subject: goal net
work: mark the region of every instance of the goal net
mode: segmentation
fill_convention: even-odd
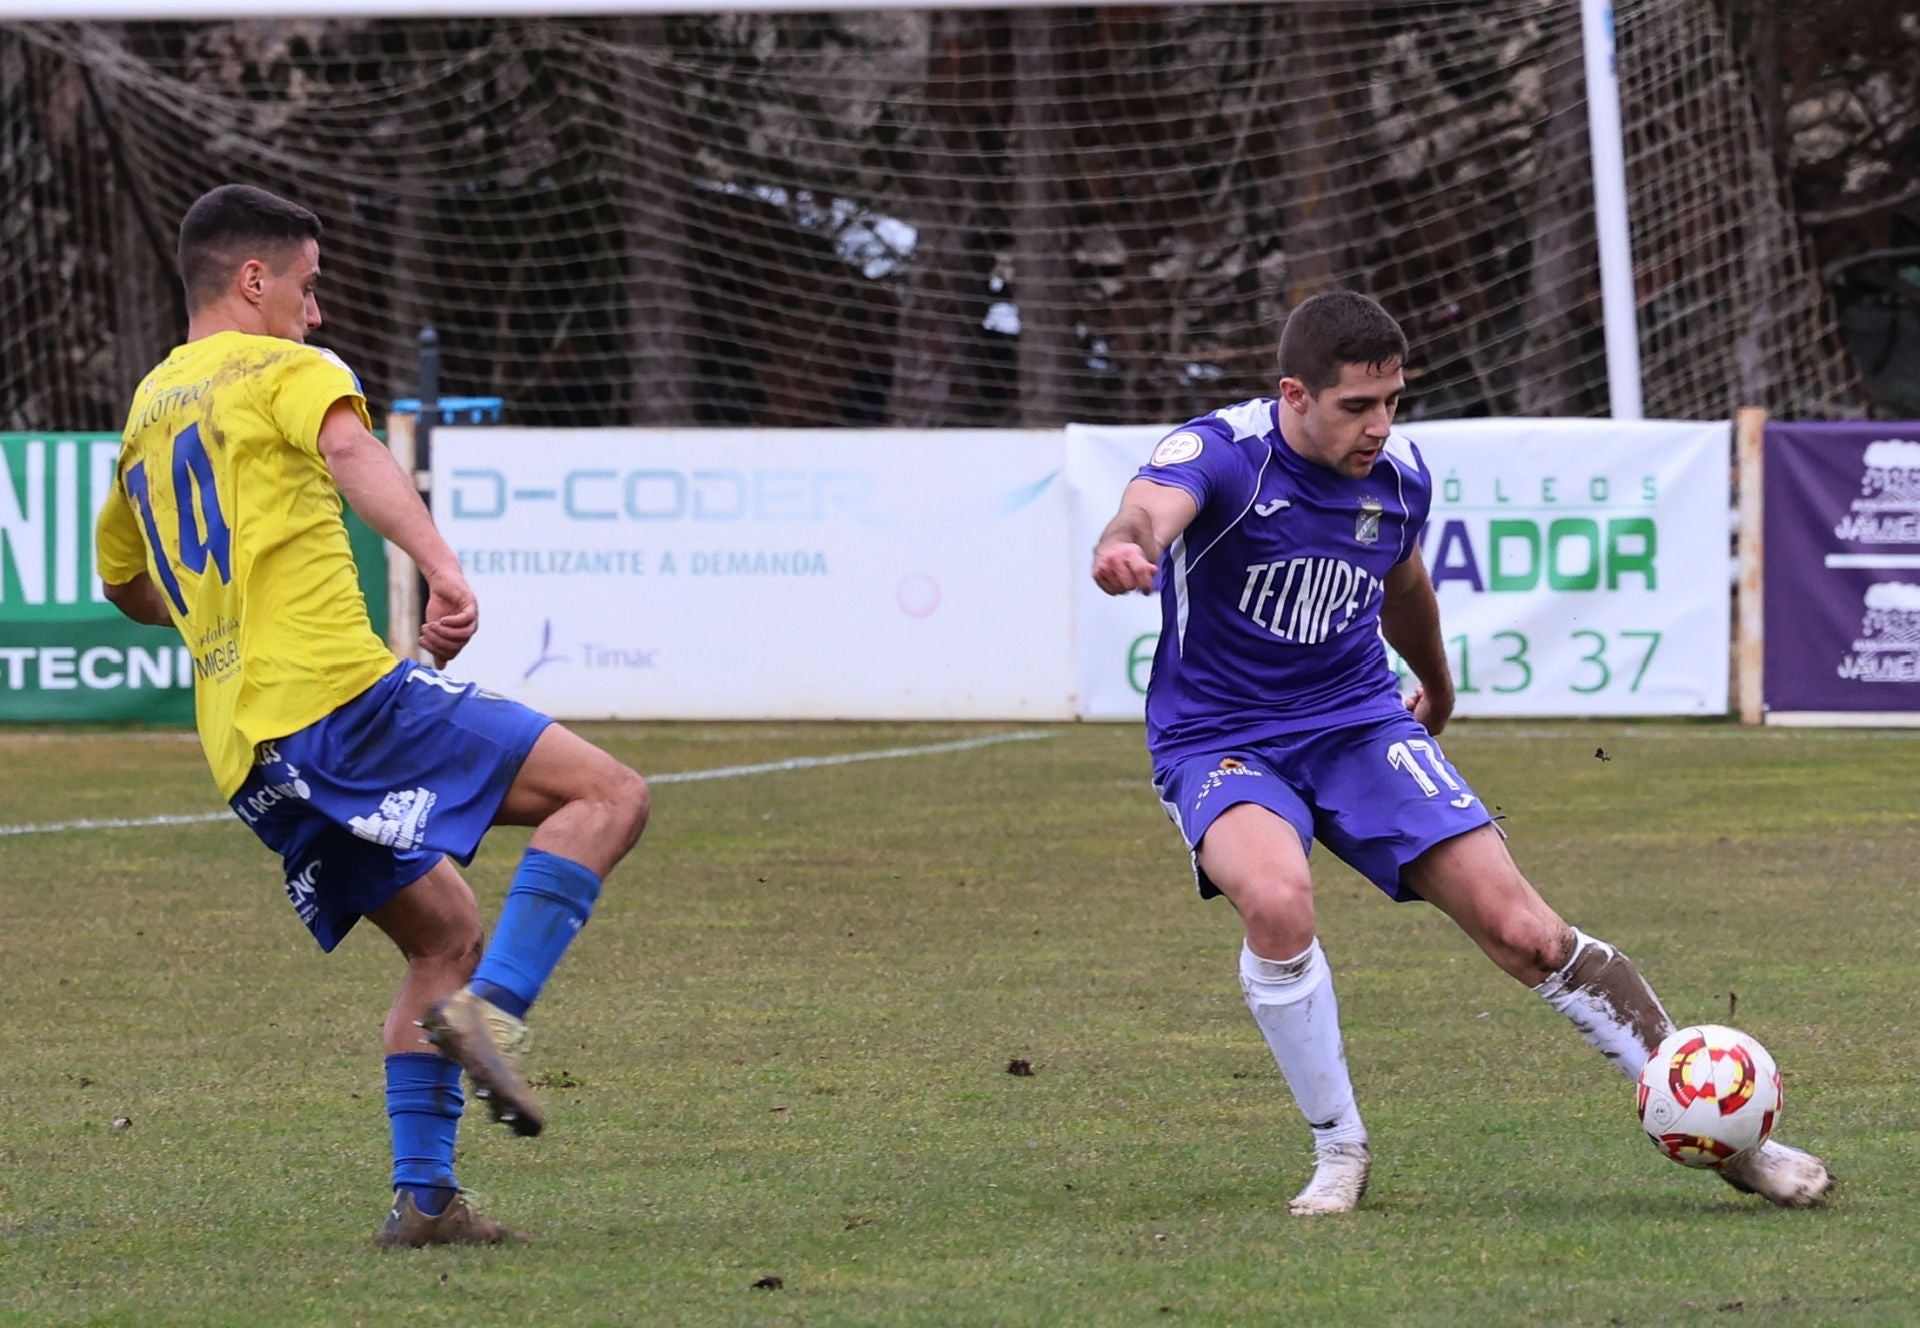
[[[1414,343],[1407,416],[1606,414],[1608,402],[1577,0],[1306,0],[1262,5],[637,16],[622,19],[45,23],[0,25],[0,428],[118,428],[129,389],[185,328],[170,257],[178,216],[203,189],[237,179],[290,195],[325,220],[322,341],[355,365],[377,405],[416,392],[416,330],[431,323],[444,344],[443,393],[505,397],[509,422],[562,425],[985,426],[1173,420],[1272,389],[1276,329],[1294,303],[1329,286],[1366,290],[1402,319]],[[1618,0],[1616,18],[1645,407],[1648,416],[1721,417],[1745,403],[1788,415],[1855,413],[1854,380],[1712,0]]]

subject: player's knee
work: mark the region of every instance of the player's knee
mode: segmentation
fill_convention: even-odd
[[[463,982],[476,967],[484,947],[484,933],[476,912],[471,914],[456,913],[442,917],[433,929],[407,941],[401,948],[410,965],[453,972]]]
[[[1307,948],[1313,939],[1314,913],[1310,887],[1286,882],[1275,882],[1247,893],[1237,902],[1250,947],[1263,958],[1278,960],[1290,958]]]
[[[651,793],[648,784],[637,772],[622,764],[617,765],[603,792],[603,797],[622,840],[623,850],[632,846],[644,831],[651,810]]]
[[[485,933],[476,916],[470,927],[464,931],[456,945],[451,948],[450,963],[463,983],[471,978],[484,952],[485,942]]]
[[[1497,922],[1490,935],[1488,948],[1499,967],[1524,982],[1536,983],[1561,967],[1569,957],[1570,935],[1565,925],[1556,918],[1538,916],[1522,910],[1513,910]]]

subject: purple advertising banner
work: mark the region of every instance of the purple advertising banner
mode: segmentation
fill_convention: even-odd
[[[1848,422],[1767,425],[1764,438],[1764,704],[1770,712],[1920,713],[1920,422]]]

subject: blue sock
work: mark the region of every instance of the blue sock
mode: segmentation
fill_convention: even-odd
[[[459,1064],[434,1053],[389,1054],[385,1059],[387,1108],[390,1119],[394,1158],[393,1185],[412,1193],[417,1209],[430,1216],[441,1213],[457,1191],[453,1165],[455,1140],[464,1105]]]
[[[582,864],[530,847],[526,852],[512,882],[498,925],[470,984],[474,993],[516,1017],[525,1017],[576,933],[586,924],[601,888],[601,880]]]

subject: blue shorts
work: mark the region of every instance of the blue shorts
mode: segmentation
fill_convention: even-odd
[[[1292,824],[1309,853],[1315,838],[1397,902],[1420,898],[1401,878],[1405,867],[1434,845],[1492,822],[1492,818],[1428,732],[1410,713],[1349,726],[1281,736],[1180,760],[1155,771],[1154,784],[1164,806],[1192,852],[1196,882],[1203,899],[1221,893],[1199,865],[1198,848],[1211,823],[1232,805],[1254,802]]]
[[[256,746],[256,765],[229,805],[284,862],[287,897],[324,951],[331,951],[363,914],[373,911],[432,869],[444,855],[468,863],[529,752],[551,719],[523,705],[412,662],[402,662],[367,691],[303,730]]]

